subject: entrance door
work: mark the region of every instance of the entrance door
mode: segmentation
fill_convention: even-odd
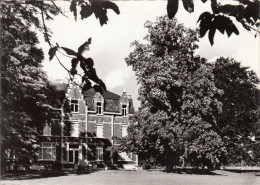
[[[78,162],[78,150],[72,149],[70,149],[69,152],[69,161],[70,163],[74,163],[77,164]]]

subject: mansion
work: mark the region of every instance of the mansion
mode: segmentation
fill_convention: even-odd
[[[133,102],[130,96],[128,96],[124,90],[121,96],[105,90],[103,94],[96,92],[93,88],[88,90],[84,91],[77,85],[70,84],[65,91],[66,91],[66,97],[70,103],[70,114],[69,118],[64,118],[59,121],[58,125],[63,121],[68,124],[63,125],[58,132],[54,132],[54,125],[47,124],[44,128],[43,133],[40,137],[39,162],[46,163],[61,164],[62,168],[71,168],[75,169],[89,167],[106,167],[110,165],[120,165],[124,168],[128,165],[137,166],[138,159],[136,154],[122,152],[118,152],[117,156],[114,161],[111,158],[111,153],[110,149],[113,144],[115,138],[120,138],[127,135],[127,128],[129,124],[129,118],[134,112]],[[66,128],[70,127],[68,132]]]

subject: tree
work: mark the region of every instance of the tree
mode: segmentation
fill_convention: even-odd
[[[202,13],[198,19],[200,30],[200,37],[204,37],[208,30],[208,38],[212,46],[214,42],[214,37],[216,30],[219,30],[222,34],[227,33],[228,37],[234,32],[238,36],[239,32],[232,19],[230,18],[235,18],[237,22],[241,24],[246,30],[251,31],[255,31],[260,34],[259,25],[260,27],[260,16],[259,14],[260,2],[257,0],[252,1],[248,0],[235,0],[230,4],[221,4],[221,0],[211,0],[211,10]],[[170,19],[174,17],[178,10],[179,4],[179,0],[168,0],[167,9],[168,16]],[[194,5],[193,0],[182,0],[185,10],[190,13],[194,11]],[[204,3],[208,0],[200,0]],[[208,12],[212,10],[212,13]]]
[[[225,152],[225,149],[221,138],[214,129],[216,124],[216,116],[221,110],[221,103],[215,98],[223,93],[215,85],[213,79],[212,67],[206,63],[204,59],[198,56],[194,56],[194,52],[197,48],[198,35],[195,30],[185,28],[182,24],[178,24],[176,20],[169,20],[166,16],[158,17],[155,23],[148,21],[144,24],[148,30],[148,34],[145,38],[148,43],[143,44],[136,41],[132,44],[135,48],[126,59],[127,64],[131,66],[136,73],[137,79],[140,85],[139,94],[139,99],[141,102],[141,107],[133,118],[133,123],[128,129],[129,135],[124,142],[123,148],[137,152],[142,156],[159,164],[166,165],[169,169],[174,165],[179,163],[180,157],[194,166],[205,165],[209,167],[220,164],[221,159]]]
[[[248,67],[242,67],[240,63],[232,59],[220,57],[215,61],[213,72],[215,77],[214,80],[217,88],[223,90],[224,94],[217,99],[223,104],[222,110],[223,110],[222,114],[217,117],[217,121],[218,125],[219,133],[225,142],[228,153],[227,159],[229,164],[239,163],[243,161],[248,164],[251,162],[255,162],[254,157],[250,152],[254,152],[254,147],[257,143],[253,141],[253,137],[257,136],[257,130],[259,118],[259,107],[260,103],[259,98],[260,92],[257,86],[259,84],[259,80],[254,71],[248,70]]]
[[[1,153],[2,171],[6,167],[10,167],[11,163],[5,165],[6,160],[13,158],[10,162],[14,162],[17,168],[18,163],[30,164],[36,156],[38,128],[43,124],[39,116],[42,110],[36,106],[36,102],[43,98],[44,91],[46,85],[47,77],[45,73],[41,69],[41,62],[44,58],[43,51],[37,47],[38,42],[39,42],[35,32],[31,31],[31,25],[35,25],[37,28],[42,29],[37,17],[32,13],[36,11],[33,6],[24,7],[17,3],[13,3],[1,2],[1,8],[3,13],[1,18],[2,28],[2,46],[1,69],[1,82],[2,86],[1,97],[2,108],[1,113],[1,131],[2,135],[1,140],[2,147]],[[42,10],[48,10],[49,13],[55,15],[56,13],[54,9],[50,6],[42,6]]]

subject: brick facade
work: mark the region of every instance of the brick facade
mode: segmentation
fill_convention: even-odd
[[[109,163],[111,162],[109,151],[109,147],[112,146],[114,136],[115,137],[121,137],[127,134],[127,128],[129,124],[129,118],[134,112],[132,99],[123,92],[121,96],[108,91],[105,91],[102,95],[98,92],[95,92],[94,89],[90,89],[84,92],[76,85],[71,84],[66,91],[66,97],[70,100],[71,104],[70,120],[64,120],[70,123],[70,130],[69,134],[64,132],[64,136],[56,135],[41,136],[41,155],[39,159],[41,161],[59,161],[60,155],[63,155],[61,163],[65,165],[77,165],[88,166]],[[63,143],[63,151],[61,154],[57,143]],[[44,156],[45,151],[51,152],[51,156]],[[131,159],[125,159],[129,161],[136,158],[135,156]],[[51,145],[50,149],[46,148]],[[45,127],[45,131],[49,130]],[[55,145],[57,149],[55,152]]]

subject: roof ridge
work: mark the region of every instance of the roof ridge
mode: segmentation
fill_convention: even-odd
[[[107,90],[103,93],[104,98],[113,99],[120,99],[121,97],[121,96],[117,94]],[[84,91],[83,92],[84,96],[92,96],[97,92],[92,88]]]

